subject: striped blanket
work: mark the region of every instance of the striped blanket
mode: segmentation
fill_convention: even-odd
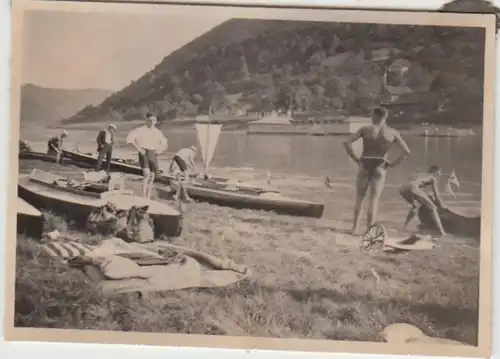
[[[75,241],[69,242],[51,242],[45,243],[41,245],[41,249],[50,256],[60,258],[66,261],[78,256],[85,256],[92,251],[98,247],[92,246],[80,243]]]

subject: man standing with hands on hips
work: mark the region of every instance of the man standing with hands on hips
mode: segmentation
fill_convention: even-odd
[[[158,163],[158,155],[166,151],[168,144],[167,139],[159,129],[155,127],[157,120],[151,113],[147,113],[146,118],[146,124],[130,131],[125,141],[135,147],[138,152],[139,160],[143,173],[143,196],[147,198],[151,198],[151,193],[155,176],[158,172],[159,168]]]

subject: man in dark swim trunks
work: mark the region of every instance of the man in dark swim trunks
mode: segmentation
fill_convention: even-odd
[[[130,131],[126,138],[126,142],[134,147],[138,151],[139,161],[141,167],[143,171],[143,196],[147,198],[151,197],[155,176],[159,171],[158,156],[167,150],[168,145],[168,141],[164,134],[156,127],[157,119],[152,113],[146,113],[146,124]]]
[[[439,193],[437,182],[441,174],[441,170],[438,166],[432,165],[427,173],[415,176],[407,183],[403,184],[400,188],[400,194],[412,207],[409,212],[404,224],[405,228],[411,220],[417,215],[417,204],[427,206],[431,211],[434,221],[442,236],[447,235],[444,229],[438,212],[438,208],[444,208],[444,206]],[[425,187],[431,187],[436,201],[435,204],[423,190]]]
[[[378,209],[379,200],[384,187],[387,168],[394,167],[401,163],[410,153],[410,150],[398,131],[388,126],[386,122],[388,115],[388,111],[386,107],[381,107],[374,110],[372,116],[372,124],[362,127],[347,140],[343,143],[347,153],[359,166],[356,182],[356,201],[354,211],[354,221],[352,231],[353,235],[357,235],[359,224],[360,211],[369,187],[370,189],[370,200],[367,217],[367,224],[369,228],[375,223]],[[402,150],[402,154],[393,162],[389,162],[386,157],[389,150],[395,144]],[[359,139],[362,139],[363,147],[361,158],[357,157],[351,144]]]
[[[188,148],[183,148],[176,152],[172,160],[171,164],[169,168],[169,172],[172,172],[176,164],[178,168],[179,168],[184,179],[187,179],[187,172],[188,168],[192,170],[196,175],[197,171],[195,161],[194,159],[196,155],[197,149],[195,145],[193,145]]]

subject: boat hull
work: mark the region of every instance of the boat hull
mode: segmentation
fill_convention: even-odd
[[[38,160],[43,162],[52,163],[56,163],[56,156],[45,153],[39,152],[24,151],[20,151],[18,157],[19,159],[26,160]],[[60,160],[59,164],[65,165],[69,164],[73,164],[80,167],[86,168],[90,168],[91,166],[84,162],[78,162],[66,157],[63,156]]]
[[[470,217],[462,215],[448,209],[439,209],[439,215],[444,228],[447,233],[459,236],[466,236],[480,240],[481,224],[481,219],[479,216],[475,217]],[[431,212],[429,208],[424,206],[421,206],[418,211],[418,215],[422,228],[427,229],[437,230],[437,228],[433,221]]]
[[[196,201],[208,203],[220,206],[241,209],[263,210],[287,215],[318,218],[322,217],[324,209],[323,204],[300,200],[284,196],[277,193],[268,192],[260,195],[220,189],[216,189],[189,184],[185,184],[184,187],[189,197]],[[169,191],[161,188],[157,188],[157,193],[160,198],[168,199],[171,194]],[[176,190],[176,183],[173,181],[172,189]]]
[[[37,209],[22,199],[18,197],[17,200],[17,233],[38,239],[42,238],[44,227],[44,217],[42,213]]]
[[[46,185],[32,182],[26,177],[20,177],[18,185],[18,196],[37,208],[49,210],[75,222],[76,226],[80,228],[86,228],[87,220],[92,211],[104,205],[109,201],[121,208],[126,209],[133,205],[150,205],[148,212],[154,222],[155,232],[155,237],[159,238],[163,236],[172,237],[178,237],[182,231],[182,216],[180,212],[165,204],[145,199],[137,196],[111,195],[106,198],[102,198],[94,193],[88,194],[69,192],[52,188]]]
[[[83,163],[90,167],[95,167],[97,164],[97,156],[90,155],[82,153],[71,151],[63,150],[64,157],[68,158],[80,163]],[[111,171],[124,172],[122,173],[137,175],[142,175],[142,169],[138,166],[124,163],[117,161],[112,160],[110,163],[110,167]]]

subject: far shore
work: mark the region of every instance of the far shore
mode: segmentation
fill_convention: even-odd
[[[434,124],[429,124],[425,125],[421,124],[397,124],[393,126],[398,129],[402,134],[411,135],[415,135],[423,132],[427,128],[436,126],[446,128],[450,127],[453,129],[473,129],[476,133],[482,131],[482,125],[476,124],[459,124],[452,126],[444,124],[441,126]],[[64,124],[55,125],[51,128],[58,129],[63,128],[77,130],[101,130],[106,124],[106,122],[88,122],[84,123]],[[192,123],[186,123],[182,124],[178,123],[163,123],[158,126],[163,130],[166,130],[177,133],[191,133],[195,131],[194,122]],[[222,132],[228,132],[240,134],[246,134],[246,123],[242,123],[236,126],[233,121],[233,123],[226,125],[222,128]],[[116,123],[125,130],[128,130],[143,124],[143,120],[134,120],[132,121],[122,122]]]

